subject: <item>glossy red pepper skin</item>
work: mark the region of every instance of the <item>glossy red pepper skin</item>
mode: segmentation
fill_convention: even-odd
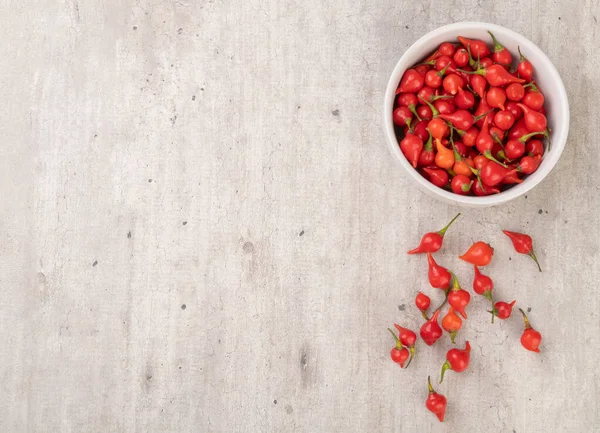
[[[415,298],[415,304],[420,311],[421,311],[427,321],[427,315],[426,317],[425,313],[429,308],[431,303],[431,299],[426,295],[421,292],[418,292],[417,296]]]
[[[481,40],[471,39],[466,38],[462,36],[458,36],[457,38],[464,47],[470,51],[472,57],[476,59],[478,57],[482,59],[490,54],[489,48],[485,42]]]
[[[424,83],[424,78],[419,72],[414,69],[408,69],[404,74],[402,78],[399,86],[396,91],[396,94],[405,93],[415,93],[419,91],[423,87]]]
[[[507,235],[511,240],[513,244],[515,251],[521,254],[527,254],[534,260],[538,267],[539,272],[543,272],[533,249],[533,244],[532,238],[528,235],[522,233],[514,232],[503,230],[503,233]]]
[[[478,241],[473,244],[464,255],[459,256],[459,258],[472,264],[478,266],[486,266],[491,262],[494,250],[490,245],[482,241]]]
[[[441,374],[440,383],[442,383],[444,377],[445,371],[449,369],[457,372],[461,372],[465,371],[468,367],[470,362],[470,357],[471,347],[469,342],[467,341],[465,345],[465,349],[460,349],[454,348],[449,350],[446,355],[446,362],[443,364]]]
[[[470,303],[470,293],[459,287],[456,291],[453,287],[450,292],[448,296],[448,302],[452,307],[455,310],[464,318],[466,319],[467,315],[465,311],[466,306]]]
[[[428,276],[429,282],[432,287],[444,290],[448,289],[452,281],[452,276],[450,272],[445,268],[437,264],[431,253],[427,253],[429,269],[428,272]]]
[[[491,300],[492,298],[492,292],[494,287],[493,280],[489,276],[482,274],[476,265],[474,265],[474,272],[473,289],[476,293],[485,297]]]
[[[500,319],[504,320],[510,317],[512,313],[512,309],[516,301],[512,301],[511,303],[501,301],[494,303],[494,309],[491,314],[494,314]]]
[[[404,368],[404,365],[406,361],[410,358],[410,354],[408,350],[405,348],[400,348],[394,347],[390,352],[390,356],[393,362],[399,364],[401,368]]]
[[[439,308],[432,316],[432,317],[423,324],[420,329],[420,335],[422,339],[426,344],[430,346],[434,344],[443,334],[442,330],[438,323],[438,319],[440,312]]]
[[[441,394],[438,394],[433,388],[431,384],[430,377],[428,377],[428,391],[429,393],[426,402],[426,408],[430,411],[436,415],[440,422],[444,421],[445,412],[447,407],[447,401],[446,397]]]
[[[539,347],[541,343],[542,337],[540,333],[531,326],[528,318],[523,310],[519,309],[523,316],[525,327],[524,331],[521,337],[521,343],[524,348],[530,351],[538,353],[540,352]]]
[[[461,214],[459,213],[444,227],[438,231],[434,232],[429,232],[424,235],[421,240],[420,245],[416,248],[409,251],[408,250],[408,254],[412,254],[431,253],[439,251],[442,247],[443,239],[447,230],[452,224]]]

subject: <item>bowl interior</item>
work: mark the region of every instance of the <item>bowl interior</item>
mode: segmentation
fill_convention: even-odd
[[[566,142],[569,124],[569,109],[567,95],[560,76],[549,59],[535,44],[516,32],[494,24],[465,22],[452,24],[439,28],[427,34],[418,40],[404,53],[393,72],[385,96],[384,119],[388,141],[391,149],[414,180],[428,193],[446,202],[475,207],[491,206],[509,201],[527,192],[541,181],[551,170],[558,160]],[[436,49],[439,44],[446,41],[457,41],[457,36],[480,39],[492,44],[488,30],[494,33],[499,42],[513,54],[513,61],[518,62],[518,46],[534,67],[534,79],[545,97],[545,105],[552,144],[549,151],[547,150],[537,171],[527,177],[524,182],[498,194],[484,197],[461,196],[434,186],[420,175],[406,160],[399,148],[392,119],[392,113],[396,89],[404,71],[420,61]]]

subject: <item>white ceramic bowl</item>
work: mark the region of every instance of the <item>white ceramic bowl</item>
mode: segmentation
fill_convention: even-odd
[[[419,187],[428,194],[446,203],[469,207],[487,207],[505,203],[528,192],[544,179],[556,164],[566,144],[569,126],[569,107],[567,95],[562,81],[556,69],[546,55],[532,42],[523,36],[511,30],[497,25],[479,22],[461,22],[441,27],[425,35],[415,42],[401,57],[391,75],[384,97],[384,125],[388,143],[392,153]],[[525,178],[524,182],[498,194],[480,197],[474,196],[462,196],[437,187],[421,176],[409,163],[401,152],[395,132],[392,116],[396,89],[405,71],[434,51],[440,43],[447,41],[457,41],[457,36],[484,40],[491,46],[491,38],[487,32],[488,30],[515,56],[519,45],[522,52],[532,64],[534,69],[534,78],[544,92],[548,123],[551,133],[551,150],[546,152],[537,171]]]

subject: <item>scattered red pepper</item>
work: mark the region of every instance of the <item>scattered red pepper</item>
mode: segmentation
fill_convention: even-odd
[[[439,309],[435,311],[435,312],[430,319],[429,319],[421,326],[420,331],[420,335],[423,340],[427,345],[431,346],[442,336],[443,332],[438,323],[438,318],[441,310]]]
[[[521,254],[527,254],[534,260],[538,267],[539,272],[543,272],[537,258],[534,252],[532,242],[532,238],[528,235],[520,233],[503,230],[503,233],[507,235],[511,240],[516,251]]]
[[[412,360],[416,352],[415,345],[417,338],[416,334],[410,329],[404,328],[397,324],[393,324],[399,333],[399,339],[402,345],[408,349],[410,353],[410,357],[409,361],[407,365],[408,366]]]
[[[429,297],[421,292],[418,292],[418,293],[415,299],[415,304],[422,314],[425,319],[428,320],[426,313],[431,303],[431,301]]]
[[[436,392],[433,388],[431,384],[430,378],[428,375],[428,391],[429,393],[426,401],[426,405],[427,409],[436,415],[440,422],[444,421],[445,412],[447,407],[447,400],[445,396]]]
[[[461,288],[456,275],[453,275],[453,283],[449,293],[448,294],[448,302],[454,310],[460,313],[462,317],[466,319],[467,317],[465,310],[464,310],[470,301],[470,293]]]
[[[468,367],[470,360],[470,352],[471,350],[470,343],[467,341],[465,345],[465,349],[460,349],[454,348],[449,350],[446,355],[446,362],[443,364],[441,372],[440,383],[442,383],[444,377],[445,371],[449,369],[458,372],[463,372]]]
[[[458,258],[477,266],[486,266],[491,262],[494,250],[489,244],[481,241],[477,241],[468,249],[469,250]]]
[[[392,361],[400,365],[401,368],[404,368],[404,363],[409,359],[410,355],[409,350],[402,346],[401,342],[398,338],[390,328],[387,329],[393,336],[396,342],[396,346],[391,350],[390,355]]]
[[[416,248],[409,251],[408,254],[432,253],[440,250],[442,246],[443,240],[445,234],[448,229],[452,224],[461,214],[459,213],[444,227],[436,232],[429,232],[424,235],[421,240],[420,245]]]
[[[430,252],[428,252],[427,255],[428,259],[429,269],[428,274],[429,282],[432,287],[444,290],[448,289],[452,280],[452,276],[448,269],[438,265]]]
[[[523,316],[525,328],[523,333],[521,337],[521,343],[524,348],[530,351],[539,353],[540,352],[539,348],[542,338],[541,334],[531,326],[528,317],[522,309],[519,309]]]
[[[489,312],[503,320],[509,318],[511,315],[513,306],[516,302],[516,299],[510,303],[499,301],[494,304],[494,309]]]

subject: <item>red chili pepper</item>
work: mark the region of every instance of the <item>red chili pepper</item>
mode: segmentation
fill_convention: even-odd
[[[513,160],[521,157],[525,152],[525,144],[519,140],[512,139],[507,142],[505,146],[505,155],[509,160]]]
[[[433,164],[435,159],[435,154],[433,150],[433,145],[430,133],[428,138],[424,145],[423,149],[419,157],[418,165],[422,167],[429,166]]]
[[[465,175],[461,174],[456,174],[452,179],[451,184],[451,188],[454,193],[461,195],[467,195],[471,190],[473,182],[470,178]]]
[[[476,265],[474,265],[474,273],[473,288],[476,293],[485,297],[491,301],[492,299],[492,291],[494,287],[493,281],[489,276],[482,274]]]
[[[464,73],[481,75],[484,76],[489,84],[496,87],[504,86],[511,83],[524,83],[525,80],[515,77],[508,72],[502,65],[497,64],[493,64],[485,68],[481,68],[477,70],[472,72],[460,70],[459,71]]]
[[[430,298],[426,295],[419,291],[416,297],[415,298],[415,304],[422,314],[425,319],[428,320],[426,313],[431,303],[431,302]]]
[[[479,66],[482,68],[487,68],[492,65],[494,64],[494,62],[492,58],[488,56],[487,57],[481,58],[479,62]]]
[[[486,196],[488,195],[500,193],[499,189],[495,187],[483,184],[479,178],[474,184],[473,186],[473,190],[476,196]]]
[[[484,58],[490,54],[489,48],[485,42],[481,40],[471,39],[466,38],[461,36],[456,37],[461,43],[464,47],[468,49],[473,57],[477,57]]]
[[[519,178],[519,174],[515,172],[506,176],[502,181],[501,183],[505,185],[518,184],[523,182],[523,179]]]
[[[463,255],[459,256],[459,258],[472,264],[478,266],[486,266],[491,262],[494,250],[489,244],[481,241],[477,241]]]
[[[513,126],[509,131],[507,135],[508,140],[509,139],[518,139],[524,135],[529,134],[529,132],[525,124],[525,120],[521,117]],[[522,114],[522,110],[517,106],[517,107]]]
[[[443,329],[447,331],[450,335],[452,344],[455,344],[455,339],[457,332],[461,329],[462,325],[462,321],[458,315],[454,312],[454,308],[451,306],[448,312],[442,320],[442,325]]]
[[[489,126],[493,117],[489,116],[485,118],[485,119],[482,127],[477,136],[476,141],[476,146],[479,151],[486,156],[491,154],[490,152],[494,146],[494,142],[493,138],[489,132]]]
[[[435,89],[439,88],[442,84],[444,73],[445,75],[447,68],[451,65],[448,63],[445,68],[440,71],[432,70],[428,71],[425,76],[425,85]]]
[[[498,108],[504,111],[504,104],[506,101],[506,94],[504,89],[500,87],[491,87],[486,95],[486,100],[489,106],[493,108]]]
[[[429,282],[432,287],[444,290],[448,289],[452,280],[452,276],[448,269],[438,265],[430,252],[427,252],[428,262],[429,268],[428,272],[428,276]]]
[[[420,138],[413,134],[409,133],[404,138],[400,143],[400,148],[407,159],[411,165],[415,168],[417,167],[420,155],[423,148],[423,142]]]
[[[397,102],[398,106],[408,107],[413,106],[417,107],[416,106],[418,105],[418,101],[417,96],[413,93],[400,93],[397,98]]]
[[[507,97],[510,101],[519,102],[523,98],[525,94],[525,90],[523,85],[519,83],[513,83],[508,86],[507,85],[506,92]]]
[[[541,334],[537,330],[533,329],[525,313],[522,309],[519,309],[523,315],[525,327],[524,331],[521,337],[521,343],[524,348],[531,351],[539,353],[540,352],[539,348],[542,338]]]
[[[515,119],[515,124],[520,120],[522,119],[523,114],[522,110],[518,107],[517,102],[511,101],[506,103],[506,109],[510,111],[513,115]],[[527,131],[524,132],[527,133]]]
[[[525,124],[529,132],[542,132],[546,131],[547,125],[547,120],[545,116],[539,112],[535,111],[526,105],[521,103],[516,104],[523,110],[524,114]]]
[[[526,80],[530,80],[532,79],[533,71],[533,67],[531,63],[524,57],[520,50],[520,47],[518,47],[518,51],[520,56],[519,63],[517,69],[517,71],[520,77],[524,78]]]
[[[467,317],[465,310],[470,301],[470,293],[461,288],[456,275],[453,275],[453,282],[452,286],[448,295],[448,302],[452,308],[462,315],[462,317],[466,319]]]
[[[445,234],[448,229],[452,224],[461,214],[459,213],[444,227],[436,232],[429,232],[424,235],[423,236],[420,243],[418,247],[409,251],[408,254],[432,253],[440,250],[442,246],[443,240]]]
[[[423,87],[424,83],[424,77],[415,70],[413,69],[408,69],[404,74],[401,81],[399,86],[397,89],[396,94],[408,92],[415,93],[419,91]]]
[[[462,137],[463,142],[466,146],[471,147],[473,147],[476,143],[476,139],[478,135],[479,131],[476,127],[473,127],[468,130],[465,133]]]
[[[463,350],[455,348],[449,350],[446,355],[446,361],[442,366],[440,382],[442,384],[444,376],[446,370],[450,369],[456,372],[463,372],[468,367],[470,360],[470,352],[471,350],[470,343],[467,341]]]
[[[463,90],[461,89],[455,97],[454,101],[456,105],[459,109],[469,109],[473,107],[475,103],[475,98],[472,92],[467,90]]]
[[[404,363],[409,359],[410,355],[409,350],[402,346],[402,344],[398,338],[389,327],[388,330],[393,336],[396,342],[396,346],[390,350],[390,356],[392,361],[400,365],[401,368],[404,368]],[[410,364],[410,359],[409,362]],[[408,363],[407,366],[408,368]]]
[[[393,120],[394,124],[400,127],[406,126],[410,126],[413,115],[411,111],[408,107],[400,106],[394,110],[393,115]]]
[[[510,52],[502,45],[498,42],[494,35],[489,31],[488,32],[492,38],[494,45],[494,51],[492,55],[492,60],[496,63],[503,65],[510,65],[512,62],[512,56]]]
[[[452,73],[445,77],[442,84],[444,89],[451,95],[456,95],[460,89],[462,89],[465,85],[463,78],[456,74]]]
[[[428,124],[428,128],[431,134],[434,139],[440,140],[448,134],[449,130],[446,124],[442,119],[438,118],[433,118],[435,119],[430,120]],[[433,116],[436,116],[435,112]]]
[[[540,272],[543,272],[537,258],[534,252],[532,242],[532,238],[528,235],[520,233],[503,230],[503,233],[507,235],[511,240],[516,251],[521,254],[527,254],[534,260],[537,265]]]
[[[461,48],[455,52],[452,59],[453,59],[454,64],[459,67],[465,67],[469,62],[469,56],[468,52],[465,48]]]
[[[428,176],[431,183],[441,188],[445,187],[448,183],[449,178],[448,174],[445,170],[434,168],[426,167],[422,169]]]
[[[428,141],[427,140],[430,135],[427,129],[427,125],[428,121],[422,120],[417,123],[414,128],[414,134],[420,138],[424,142]]]
[[[409,349],[410,353],[410,359],[407,365],[407,368],[414,357],[416,350],[415,345],[417,338],[416,334],[410,329],[404,328],[397,324],[393,324],[399,333],[399,340],[403,346]]]
[[[516,300],[509,303],[501,301],[495,303],[493,311],[488,311],[492,314],[503,320],[509,318],[511,315],[513,306],[516,302]]]
[[[434,312],[431,318],[426,321],[420,328],[420,335],[422,339],[427,345],[431,346],[442,336],[443,332],[438,323],[438,319],[440,312],[440,308]]]
[[[482,98],[484,98],[486,89],[488,84],[486,78],[480,75],[473,75],[470,82],[471,86],[476,93]]]
[[[491,304],[492,310],[494,312],[494,304],[492,292],[494,285],[492,279],[488,276],[481,273],[476,265],[474,265],[474,269],[475,273],[473,283],[473,288],[476,293],[483,296],[489,300]],[[494,323],[494,319],[495,315],[492,313],[491,322]]]
[[[481,169],[480,173],[481,179],[483,183],[490,186],[494,186],[500,183],[505,177],[509,175],[517,172],[517,168],[512,170],[504,167],[500,164],[492,160]]]
[[[506,109],[497,112],[494,117],[494,123],[500,130],[505,131],[511,128],[515,121],[515,117],[511,110]]]
[[[526,150],[529,156],[542,156],[544,153],[544,146],[542,142],[539,140],[535,139],[529,141],[526,146]]]
[[[428,389],[429,393],[426,401],[426,405],[427,409],[436,415],[440,422],[443,422],[447,405],[447,400],[445,396],[436,392],[433,388],[431,384],[430,377],[428,377]]]
[[[541,109],[543,106],[545,99],[543,95],[539,90],[532,82],[523,87],[529,87],[530,91],[527,92],[522,99],[522,103],[526,105],[532,109],[537,111]]]
[[[536,171],[542,161],[541,155],[535,156],[531,156],[527,155],[522,157],[517,167],[518,171],[524,174],[530,174]]]

